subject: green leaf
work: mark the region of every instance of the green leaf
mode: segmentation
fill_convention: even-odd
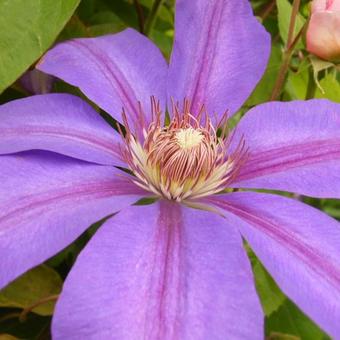
[[[277,311],[272,314],[269,318],[266,318],[266,333],[269,337],[269,339],[272,339],[272,336],[278,333],[288,334],[291,336],[296,336],[300,339],[307,339],[320,340],[329,339],[329,337],[315,324],[305,315],[290,301],[286,300],[280,307]],[[284,338],[277,338],[273,337],[273,339],[286,339]]]
[[[106,4],[107,8],[111,11],[123,21],[126,25],[134,28],[138,30],[138,20],[135,8],[132,1],[128,2],[126,1],[106,0],[102,0],[104,4]]]
[[[42,265],[27,272],[14,281],[9,285],[0,291],[0,307],[13,307],[25,309],[43,299],[60,293],[62,285],[62,281],[58,273],[49,267]],[[42,316],[53,315],[54,302],[50,301],[40,305],[33,309],[34,312]]]
[[[113,24],[108,23],[106,24],[102,24],[90,26],[88,29],[89,34],[94,37],[108,34],[112,34],[117,33],[121,31],[126,28],[125,24],[121,23],[111,23]]]
[[[266,270],[260,262],[257,259],[252,261],[253,263],[253,270],[255,277],[256,288],[259,295],[264,312],[266,316],[269,316],[281,306],[284,302],[286,298],[277,285],[273,279]]]
[[[314,72],[317,74],[321,71],[325,70],[331,67],[332,67],[336,66],[332,63],[318,58],[314,56],[310,56],[309,58],[313,67]]]
[[[331,199],[324,199],[322,200],[321,201],[321,206],[323,211],[335,218],[340,220],[340,202],[339,200]]]
[[[84,23],[80,20],[79,16],[75,15],[73,15],[57,38],[57,42],[73,39],[75,38],[88,37],[90,36],[88,29]]]
[[[282,52],[280,47],[276,45],[273,45],[270,58],[264,75],[249,98],[246,103],[247,106],[254,106],[264,102],[268,101],[271,95],[271,92],[274,86],[281,64]]]
[[[276,0],[278,12],[278,20],[280,35],[285,44],[287,43],[288,38],[288,34],[292,10],[292,6],[288,0]],[[301,29],[305,23],[306,21],[304,17],[299,13],[298,14],[296,20],[295,28],[294,32],[293,39]],[[301,41],[297,44],[297,48],[302,48],[303,46],[302,42]]]
[[[19,0],[0,0],[0,70],[0,93],[11,84],[33,63],[50,47],[60,32],[75,10],[80,0],[31,0],[27,1]]]
[[[89,21],[90,25],[96,25],[112,23],[110,24],[116,24],[123,25],[123,23],[119,16],[117,16],[114,12],[106,10],[102,11],[99,11],[93,14],[90,19]]]
[[[317,86],[320,90],[323,95],[324,93],[324,91],[321,85],[320,84],[318,77],[320,72],[336,66],[332,63],[324,60],[322,60],[314,56],[310,56],[309,58],[311,62],[311,64],[313,68],[313,73],[315,82]]]
[[[339,80],[335,77],[337,76],[336,72],[330,72],[319,82],[322,89],[322,91],[318,88],[316,91],[315,97],[318,98],[326,98],[332,101],[340,103],[340,85]]]
[[[158,18],[164,21],[173,25],[173,16],[171,12],[168,8],[163,5],[162,5],[159,10],[158,14]],[[140,0],[140,3],[144,6],[150,10],[154,2],[154,0]]]
[[[289,72],[286,83],[285,90],[289,95],[291,100],[305,100],[307,94],[307,90],[309,78],[309,67],[311,67],[307,60],[301,63],[297,72]]]
[[[155,29],[153,29],[150,37],[158,47],[159,47],[166,59],[170,60],[171,50],[172,52],[173,38],[174,32],[175,31],[171,30],[165,32],[161,32]]]

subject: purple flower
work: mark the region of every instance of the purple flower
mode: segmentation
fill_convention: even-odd
[[[116,35],[74,40],[59,44],[46,55],[38,67],[43,71],[77,86],[92,100],[127,127],[124,138],[108,126],[92,108],[79,98],[66,94],[47,94],[14,101],[0,107],[0,259],[0,287],[4,286],[20,274],[49,258],[70,243],[91,224],[115,212],[120,212],[107,220],[79,256],[66,281],[54,315],[52,330],[55,339],[263,339],[263,315],[241,236],[245,238],[285,293],[306,313],[335,338],[340,335],[340,228],[338,222],[317,210],[297,201],[277,195],[246,191],[218,194],[223,188],[264,189],[283,190],[316,197],[340,197],[340,106],[325,100],[263,104],[249,111],[231,134],[215,132],[225,121],[225,112],[232,114],[241,106],[263,74],[270,47],[268,35],[253,16],[247,0],[177,1],[177,6],[174,49],[169,67],[156,47],[144,37],[130,29]],[[141,206],[132,204],[145,195],[159,198],[154,204]],[[163,127],[164,113],[167,106],[171,117],[170,125]],[[120,170],[114,166],[130,168],[134,176]]]

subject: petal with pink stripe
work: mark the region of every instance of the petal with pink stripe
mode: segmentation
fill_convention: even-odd
[[[52,153],[42,151],[21,153],[8,156],[0,156],[0,256],[1,260],[0,273],[0,288],[27,270],[41,263],[61,250],[72,242],[93,223],[135,202],[145,193],[121,175],[123,174],[113,167],[92,164]]]
[[[238,232],[232,225],[225,227],[222,217],[206,212],[182,207],[176,203],[162,201],[153,205],[129,207],[105,223],[82,252],[65,282],[63,292],[57,305],[53,323],[53,335],[55,339],[80,339],[175,339],[263,339],[263,316],[258,298],[256,294],[249,262],[242,246],[242,240]]]
[[[232,185],[233,187],[267,189],[274,189],[295,192],[301,194],[319,197],[340,197],[340,105],[326,100],[311,100],[309,101],[277,102],[263,104],[249,111],[237,126],[234,141],[236,146],[239,139],[243,137],[249,152],[249,157]]]
[[[340,261],[340,223],[325,214],[298,201],[274,195],[255,193],[238,192],[226,195],[219,195],[206,200],[223,209],[226,219],[226,224],[231,223],[237,227],[281,288],[298,306],[327,332],[336,338],[340,333]]]
[[[83,160],[106,165],[126,166],[120,154],[121,137],[115,130],[108,125],[92,107],[78,97],[66,94],[48,94],[38,95],[13,101],[0,106],[0,154],[6,154],[30,150],[43,150],[56,152],[68,156]]]

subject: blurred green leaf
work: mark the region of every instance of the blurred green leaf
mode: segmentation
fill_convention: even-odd
[[[0,334],[0,340],[16,340],[19,339],[9,334]]]
[[[277,285],[273,279],[268,273],[261,263],[257,259],[252,261],[253,263],[253,270],[255,277],[256,288],[259,295],[264,312],[266,316],[269,316],[281,306],[284,302],[286,298]]]
[[[322,91],[318,88],[316,91],[315,97],[318,98],[326,98],[335,102],[336,102],[340,103],[340,83],[338,79],[335,77],[337,76],[336,72],[330,72],[319,82],[321,87]]]
[[[172,30],[165,32],[161,32],[155,29],[153,29],[150,37],[158,47],[159,47],[166,59],[170,60],[171,50],[172,52],[173,39],[174,31]]]
[[[9,334],[18,338],[22,340],[47,340],[51,339],[49,332],[51,318],[50,316],[46,317],[40,316],[34,313],[29,314],[26,321],[24,322],[19,321],[18,317],[12,317],[5,320],[7,321],[2,321],[6,316],[10,316],[11,312],[9,309],[0,309],[0,334]]]
[[[340,218],[340,208],[326,207],[324,210],[324,212],[330,215],[339,220]]]
[[[89,22],[91,25],[108,24],[106,23],[118,24],[122,25],[123,23],[122,21],[114,12],[106,10],[104,10],[102,11],[97,12],[90,18]]]
[[[270,315],[282,305],[286,299],[285,295],[282,292],[268,272],[266,270],[249,245],[245,241],[244,246],[251,263],[254,276],[255,280],[256,289],[260,299],[265,315],[268,316]]]
[[[312,55],[308,58],[310,59],[313,70],[313,72],[315,83],[322,93],[324,93],[324,91],[319,81],[319,74],[328,69],[335,66],[333,63],[323,60],[320,59],[315,56]]]
[[[161,6],[158,13],[158,18],[162,20],[171,24],[172,26],[173,22],[173,16],[169,9],[167,7],[163,6]],[[140,3],[144,6],[150,10],[154,2],[154,0],[140,0]]]
[[[310,56],[310,60],[313,67],[314,72],[317,74],[321,71],[322,71],[331,67],[332,67],[336,66],[332,63],[318,58],[314,56]]]
[[[71,19],[68,22],[58,37],[58,42],[75,38],[86,37],[90,36],[89,35],[88,29],[80,19],[77,15],[73,15]]]
[[[340,200],[332,199],[325,199],[321,200],[321,207],[323,211],[335,218],[340,220]]]
[[[138,20],[135,8],[132,1],[129,2],[120,0],[121,1],[103,0],[102,0],[109,10],[111,11],[123,21],[127,26],[132,27],[138,30]]]
[[[79,5],[77,9],[77,13],[82,21],[88,21],[96,10],[97,3],[101,2],[97,0],[82,0]]]
[[[273,45],[270,58],[264,75],[249,98],[246,103],[247,106],[254,106],[269,100],[269,99],[277,77],[279,69],[281,65],[282,52],[280,47],[276,45]]]
[[[123,30],[127,27],[125,23],[114,13],[112,11],[104,10],[95,13],[89,20],[87,30],[87,35],[92,37],[97,36],[108,34],[116,33]]]
[[[319,340],[330,339],[326,334],[305,315],[290,301],[286,300],[280,307],[276,312],[272,313],[270,317],[266,319],[266,333],[270,338],[271,334],[279,333],[288,334],[291,336],[296,336],[300,339],[308,339]]]
[[[24,274],[0,291],[0,307],[15,307],[24,309],[45,298],[60,293],[62,285],[62,281],[58,273],[49,267],[42,265],[31,270]],[[40,305],[33,309],[34,312],[40,315],[45,316],[53,314],[54,306],[55,302],[50,301]]]
[[[0,0],[0,52],[0,93],[11,84],[33,63],[50,47],[78,5],[80,0],[31,0],[27,1],[19,0]]]
[[[292,10],[292,6],[288,0],[276,0],[278,12],[278,20],[280,35],[285,44],[287,43],[289,27]],[[296,35],[300,30],[302,28],[306,21],[304,17],[299,13],[297,16],[296,20],[295,29],[293,37],[297,36]],[[302,42],[301,41],[297,44],[297,48],[302,48],[303,46]]]
[[[120,31],[121,31],[127,27],[121,22],[117,22],[115,23],[110,23],[95,25],[89,27],[88,29],[89,35],[93,37],[98,36],[117,33]]]
[[[309,69],[307,68],[311,67],[307,60],[304,60],[299,66],[299,67],[298,71],[294,72],[289,72],[287,79],[285,90],[289,95],[290,96],[290,100],[304,100],[306,97],[309,78]]]

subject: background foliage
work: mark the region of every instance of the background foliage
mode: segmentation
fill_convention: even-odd
[[[158,45],[168,60],[173,42],[174,0],[10,0],[0,0],[0,103],[30,95],[33,87],[19,79],[24,72],[32,68],[47,49],[57,42],[77,37],[90,37],[117,32],[127,27],[133,27],[147,35]],[[42,265],[28,272],[0,292],[0,340],[18,339],[49,339],[51,318],[55,302],[61,290],[62,283],[79,253],[101,222],[93,226],[69,247]],[[302,35],[290,52],[288,68],[282,87],[278,89],[276,98],[284,101],[314,98],[326,98],[340,103],[339,67],[311,56],[305,51],[304,32],[309,14],[309,1],[303,0],[301,4],[296,23],[295,35]],[[280,290],[246,243],[245,245],[252,263],[257,289],[265,312],[266,338],[280,340],[310,339],[328,339],[328,336],[301,312]],[[236,117],[236,121],[251,107],[271,99],[283,64],[287,57],[287,42],[292,6],[290,0],[251,0],[252,5],[257,16],[272,36],[272,53],[265,75]],[[320,209],[340,220],[340,202],[335,200],[315,199],[298,196],[297,198]],[[82,96],[78,89],[59,81],[54,81],[52,92],[68,92]],[[49,88],[48,83],[50,79],[40,76],[34,80],[38,83],[38,92],[46,92]],[[288,197],[287,193],[279,193]]]

